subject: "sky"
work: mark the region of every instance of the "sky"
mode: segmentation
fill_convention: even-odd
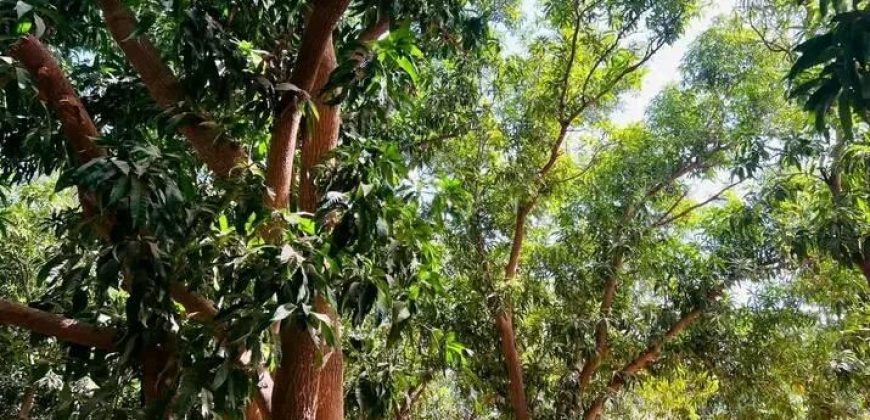
[[[648,71],[644,78],[639,92],[632,92],[623,96],[620,106],[612,115],[613,121],[620,125],[641,121],[648,105],[660,91],[670,84],[678,82],[679,76],[679,66],[685,53],[698,36],[711,26],[717,17],[728,15],[733,10],[736,0],[707,0],[702,4],[700,16],[691,21],[685,32],[674,44],[663,47],[648,63],[647,68],[655,70]],[[534,3],[534,0],[523,0],[524,11],[527,4]]]
[[[655,69],[647,72],[642,82],[640,90],[627,93],[621,98],[621,102],[612,115],[612,121],[618,125],[626,125],[630,123],[638,122],[643,119],[647,107],[657,94],[670,84],[678,82],[679,78],[679,67],[683,57],[693,42],[721,16],[727,16],[734,8],[737,0],[702,0],[699,16],[695,17],[690,23],[681,37],[673,44],[663,47],[647,64],[647,69]],[[525,24],[532,24],[540,15],[540,0],[521,0],[521,10]],[[502,33],[504,38],[503,51],[506,55],[523,52],[522,40],[506,31]]]

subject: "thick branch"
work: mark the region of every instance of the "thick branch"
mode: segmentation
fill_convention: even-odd
[[[10,50],[10,55],[20,61],[35,78],[41,99],[53,110],[57,113],[62,125],[62,129],[70,144],[79,163],[85,163],[93,159],[104,156],[105,152],[95,144],[94,140],[99,134],[90,116],[52,55],[38,39],[29,36],[21,39]],[[213,319],[218,312],[213,303],[204,297],[191,292],[180,283],[173,281],[170,286],[171,297],[182,304],[193,319],[201,321]],[[79,195],[85,212],[93,212],[95,207],[92,194],[80,189]],[[111,225],[97,227],[98,232],[104,240],[108,240]]]
[[[508,262],[505,269],[505,280],[509,282],[513,281],[516,277],[518,269],[520,255],[525,235],[525,227],[527,218],[529,213],[534,206],[535,202],[532,201],[523,203],[518,206],[515,222],[515,226],[511,249]]]
[[[178,80],[162,59],[159,52],[147,37],[134,34],[139,23],[132,11],[119,0],[99,0],[98,2],[109,30],[132,66],[140,75],[144,84],[157,104],[164,109],[175,106],[188,99]],[[200,116],[205,120],[198,124],[189,124],[179,127],[179,131],[186,137],[204,163],[219,176],[227,176],[234,167],[247,164],[248,160],[246,153],[240,145],[226,138],[222,132],[204,116]]]
[[[76,159],[82,164],[106,154],[94,142],[94,138],[99,136],[97,129],[84,106],[55,59],[43,44],[36,38],[32,36],[25,36],[13,45],[10,49],[9,54],[21,63],[35,79],[41,100],[45,102],[57,115],[61,123],[62,131],[68,140]]]
[[[698,307],[684,315],[659,339],[648,346],[646,350],[628,363],[618,372],[614,376],[608,384],[606,392],[594,400],[584,413],[584,419],[591,420],[599,418],[602,413],[605,404],[610,397],[618,392],[626,385],[628,381],[641,371],[646,369],[658,360],[665,345],[675,338],[700,318],[706,308]],[[712,302],[721,295],[723,289],[715,289],[706,296],[705,303]]]
[[[115,341],[118,333],[113,329],[95,326],[59,315],[28,307],[8,300],[0,299],[0,324],[5,325],[20,327],[42,335],[53,337],[66,342],[113,352],[116,348]]]
[[[359,35],[358,40],[359,43],[369,43],[375,41],[388,31],[390,26],[391,21],[388,16],[383,16],[375,22],[372,26],[367,28]]]
[[[579,376],[579,393],[582,399],[583,394],[609,351],[609,347],[607,339],[608,327],[608,321],[618,286],[618,274],[623,264],[624,256],[621,251],[616,250],[611,260],[604,287],[604,291],[600,311],[601,318],[596,325],[596,345],[594,354],[584,363]],[[648,199],[687,173],[703,165],[701,159],[691,162],[682,164],[663,181],[649,188],[638,203],[627,207],[623,214],[622,223],[628,223],[634,217],[636,210]],[[684,214],[678,215],[677,218],[681,217],[693,210],[707,204],[726,191],[727,187],[713,197],[697,206],[693,206]]]
[[[318,69],[322,59],[326,44],[331,41],[331,33],[349,4],[349,0],[319,0],[309,18],[302,39],[296,63],[289,82],[301,91],[288,100],[286,105],[278,115],[273,129],[267,161],[266,178],[266,186],[270,190],[265,202],[268,206],[275,209],[286,208],[289,204],[289,197],[293,171],[293,164],[299,127],[302,118],[301,107],[314,86]]]

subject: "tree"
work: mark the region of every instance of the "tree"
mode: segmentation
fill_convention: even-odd
[[[323,208],[312,175],[338,142],[339,113],[331,93],[366,88],[383,71],[392,89],[407,82],[395,70],[413,75],[411,36],[434,40],[426,46],[437,50],[440,42],[472,43],[485,30],[479,17],[489,5],[438,4],[436,14],[418,6],[376,5],[339,1],[308,4],[264,4],[251,8],[233,4],[133,2],[108,1],[90,2],[19,2],[4,11],[2,26],[19,35],[9,50],[4,111],[11,124],[4,132],[4,173],[19,182],[59,169],[64,171],[57,188],[77,187],[81,210],[67,212],[56,228],[62,237],[57,256],[46,266],[53,286],[42,300],[58,306],[74,321],[5,300],[3,322],[96,348],[85,360],[101,359],[118,371],[137,371],[148,415],[191,411],[194,400],[209,399],[208,412],[240,415],[251,397],[260,415],[282,418],[339,418],[343,417],[342,362],[337,303],[369,312],[372,302],[356,305],[356,296],[341,289],[344,282],[366,288],[405,269],[403,281],[412,281],[419,241],[415,236],[369,238],[370,234],[412,216],[400,201],[387,202],[403,173],[382,176],[378,167],[398,158],[377,146],[349,146],[349,153],[381,153],[380,159],[338,167]],[[293,170],[302,119],[312,128],[302,149],[301,170]],[[270,348],[270,323],[280,321],[280,347]],[[354,183],[373,177],[381,183],[375,192]],[[380,258],[389,258],[395,269],[372,271]],[[380,49],[371,45],[392,27],[396,29]],[[444,37],[441,29],[455,25],[463,32]],[[291,185],[300,173],[299,196],[291,197]],[[177,140],[178,136],[190,142],[196,159]],[[277,364],[272,392],[269,361]],[[107,293],[125,296],[124,303],[107,299]],[[37,37],[50,42],[62,61]],[[41,101],[49,112],[36,112]],[[179,312],[170,297],[184,308]]]
[[[790,2],[744,2],[732,17],[719,19],[690,44],[676,81],[655,96],[642,123],[619,124],[620,105],[632,99],[659,51],[675,41],[703,5],[690,0],[544,1],[525,17],[529,4],[510,1],[377,2],[337,0],[278,2],[112,0],[0,2],[0,51],[0,131],[1,229],[0,341],[0,412],[23,417],[317,419],[699,417],[856,417],[867,415],[867,284],[865,276],[866,172],[859,98],[847,76],[822,116],[846,109],[852,118],[809,118],[786,94],[821,73],[822,86],[839,73],[807,66],[788,83],[782,77],[807,55],[806,41],[828,29],[841,32],[845,17],[829,22]],[[851,76],[862,74],[860,56],[836,54],[821,65],[858,64]]]

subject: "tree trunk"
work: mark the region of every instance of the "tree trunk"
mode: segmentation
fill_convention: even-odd
[[[290,319],[281,327],[281,361],[275,375],[276,380],[272,403],[274,420],[314,420],[316,416],[320,368],[317,363],[317,348],[303,320]]]
[[[321,348],[327,358],[320,374],[320,382],[318,392],[318,399],[316,420],[340,420],[344,419],[343,356],[341,341],[341,326],[340,319],[334,309],[323,299],[319,297],[314,308],[319,312],[327,314],[332,321],[332,325],[335,335],[336,345],[330,348],[325,346]]]
[[[171,358],[171,352],[163,343],[157,344],[147,343],[143,345],[142,354],[142,391],[146,408],[155,410],[160,409],[154,405],[159,403],[165,391],[168,387],[174,377]]]
[[[296,419],[339,420],[344,418],[343,391],[343,355],[340,343],[334,348],[322,347],[318,349],[307,331],[301,331],[297,324],[292,330],[282,332],[282,347],[299,356],[289,367],[283,361],[276,376],[292,375],[291,382],[279,389],[276,384],[275,394],[293,400],[279,406],[279,400],[273,400],[275,419]],[[315,183],[315,168],[337,144],[340,125],[340,111],[338,107],[327,105],[320,96],[320,92],[337,66],[331,35],[324,44],[324,51],[317,69],[316,79],[312,88],[313,98],[319,116],[314,132],[303,135],[299,198],[300,210],[314,213],[320,198]],[[340,340],[340,321],[335,311],[321,296],[317,296],[314,309],[331,317],[336,334],[336,340]],[[322,369],[316,366],[316,354],[319,349],[327,359]],[[315,385],[298,376],[304,371],[311,375],[319,375]],[[312,395],[286,395],[289,390],[304,388],[306,394],[316,389]],[[289,194],[277,196],[276,204],[289,199]],[[298,131],[299,121],[292,120]],[[292,163],[275,163],[289,165],[292,172]],[[281,360],[290,356],[285,352]],[[295,147],[295,141],[291,141],[290,147]],[[280,187],[289,190],[289,185]],[[301,415],[291,414],[298,411]],[[298,110],[291,110],[299,115]]]
[[[526,420],[530,418],[529,412],[526,400],[523,376],[523,368],[517,348],[515,338],[511,315],[508,310],[503,310],[497,314],[495,320],[500,339],[500,344],[508,375],[509,381],[509,394],[514,412],[515,418],[519,420]]]
[[[35,395],[35,387],[32,385],[27,387],[23,396],[22,401],[17,418],[20,420],[29,420],[32,409],[34,405]]]
[[[866,281],[868,282],[868,286],[870,286],[870,256],[864,258],[860,265],[862,272],[865,277]]]
[[[302,92],[289,93],[286,105],[277,116],[271,138],[266,171],[266,185],[270,190],[265,202],[272,208],[286,208],[289,204],[290,186],[292,181],[293,165],[299,128],[302,117],[301,106],[313,90],[320,65],[327,48],[332,42],[331,33],[349,4],[349,0],[321,0],[315,3],[315,7],[309,16],[301,42],[296,63],[289,81]]]
[[[314,95],[313,99],[319,115],[314,131],[303,136],[301,168],[300,173],[300,210],[307,212],[315,212],[320,199],[315,183],[316,166],[322,163],[324,159],[337,145],[341,120],[339,107],[326,104],[322,92],[332,72],[337,66],[337,62],[331,36],[326,45],[313,90]],[[343,369],[343,355],[340,339],[341,324],[337,313],[325,300],[318,296],[316,303],[316,311],[329,315],[337,342],[334,348],[323,347],[322,351],[329,356],[321,372],[318,396],[317,420],[340,420],[344,418]]]
[[[526,420],[530,418],[525,392],[522,364],[517,346],[512,319],[512,313],[509,303],[505,303],[496,310],[495,319],[496,326],[500,339],[500,345],[509,380],[509,395],[515,418],[519,420]],[[509,283],[513,282],[517,275],[521,250],[525,234],[525,225],[529,213],[535,204],[534,200],[519,204],[517,211],[514,234],[508,262],[505,269],[505,280]]]

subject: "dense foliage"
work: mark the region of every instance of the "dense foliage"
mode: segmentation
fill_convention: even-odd
[[[749,0],[692,33],[711,5],[693,0],[438,0],[434,1],[0,0],[0,416],[25,418],[192,418],[296,419],[387,418],[864,418],[870,415],[870,75],[867,71],[869,2]],[[658,68],[656,58],[691,34],[678,74],[651,101],[641,122],[624,121],[623,111]]]

